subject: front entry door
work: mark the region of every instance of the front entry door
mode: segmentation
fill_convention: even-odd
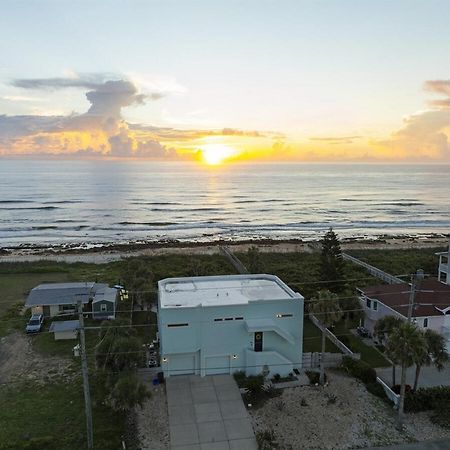
[[[263,351],[263,332],[255,332],[254,335],[254,350],[255,352],[259,352]]]

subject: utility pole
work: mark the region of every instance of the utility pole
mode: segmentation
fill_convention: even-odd
[[[411,284],[408,307],[408,312],[407,319],[408,323],[412,323],[412,317],[414,308],[416,291],[418,282],[423,279],[424,275],[423,270],[419,269],[416,273],[411,275]],[[398,411],[398,419],[400,427],[403,423],[404,417],[404,404],[406,385],[406,376],[407,368],[405,363],[403,360],[401,367],[401,378],[400,395]]]
[[[92,412],[91,399],[90,394],[88,374],[88,370],[86,354],[85,347],[85,335],[84,324],[83,309],[82,302],[78,300],[78,312],[80,327],[80,353],[82,366],[83,384],[85,404],[86,423],[87,431],[87,446],[88,450],[93,450],[93,435]]]

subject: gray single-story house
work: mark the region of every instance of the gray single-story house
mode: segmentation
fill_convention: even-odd
[[[51,323],[49,331],[54,333],[55,340],[77,339],[78,330],[80,326],[79,320],[70,320],[68,321],[55,321]]]
[[[105,291],[108,291],[107,298],[109,299],[112,294],[109,290],[114,291],[117,295],[117,290],[109,288],[107,284],[91,282],[73,282],[69,283],[47,283],[39,285],[32,289],[26,301],[25,306],[32,309],[32,314],[42,314],[46,317],[52,317],[64,314],[68,315],[77,313],[77,305],[81,300],[84,312],[90,312],[95,298],[103,299]],[[108,313],[108,317],[115,316],[115,305],[113,311]]]
[[[103,320],[115,318],[115,314],[119,296],[119,291],[116,289],[107,287],[97,292],[94,297],[92,303],[92,317],[95,319]]]

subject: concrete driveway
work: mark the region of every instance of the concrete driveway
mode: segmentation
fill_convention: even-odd
[[[430,387],[443,385],[446,386],[450,386],[450,363],[446,363],[444,369],[439,372],[434,366],[426,367],[422,367],[419,379],[418,387]],[[390,386],[392,382],[392,368],[377,368],[376,371],[378,376]],[[415,375],[415,366],[414,366],[407,369],[407,383],[413,387]],[[396,367],[396,383],[400,384],[401,371],[400,367]]]
[[[170,377],[166,379],[166,389],[169,415],[170,443],[171,450],[257,450],[257,446],[249,415],[243,403],[238,387],[232,376],[228,375],[215,375],[203,377],[193,375]]]

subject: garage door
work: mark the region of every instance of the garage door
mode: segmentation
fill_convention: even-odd
[[[205,375],[224,374],[230,374],[230,357],[227,355],[223,356],[214,356],[205,358]]]
[[[178,354],[169,356],[169,367],[170,375],[179,375],[194,374],[195,370],[195,354]]]

